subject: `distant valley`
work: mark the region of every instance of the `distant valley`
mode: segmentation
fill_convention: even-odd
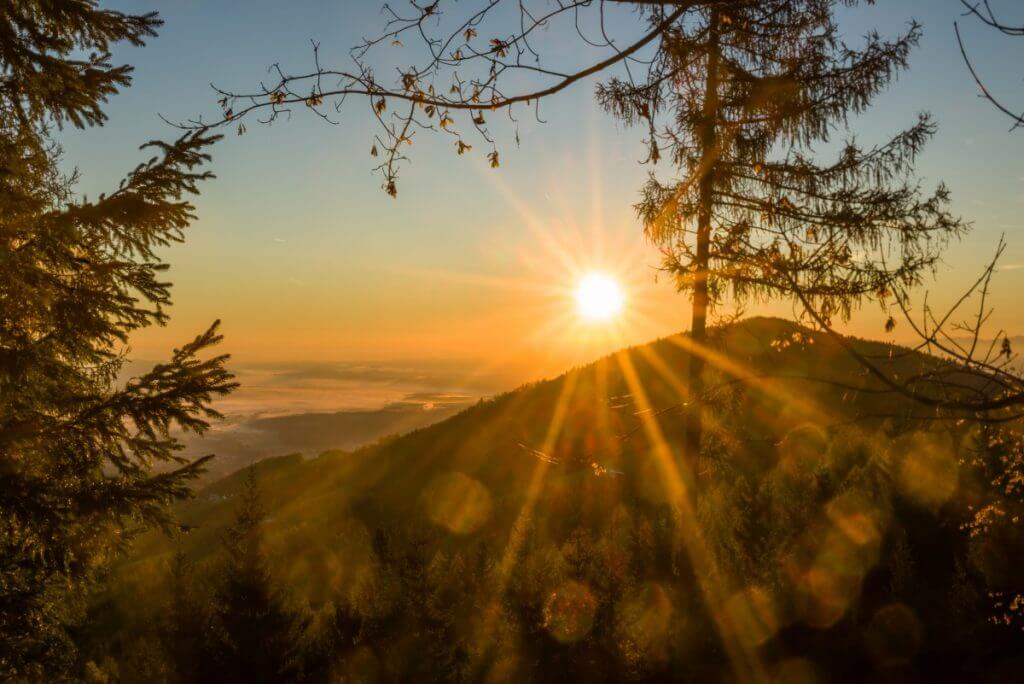
[[[389,404],[378,409],[357,409],[328,412],[315,412],[246,418],[223,427],[216,427],[203,437],[186,437],[186,456],[196,457],[211,453],[216,455],[203,480],[215,479],[253,463],[267,458],[296,453],[311,457],[331,449],[352,450],[387,437],[406,433],[448,418],[472,403],[471,397],[460,395],[446,395],[443,401],[420,402],[411,400]]]
[[[203,436],[185,435],[185,457],[192,458],[215,453],[203,481],[210,482],[259,460],[295,453],[311,458],[329,449],[353,450],[384,438],[410,432],[448,418],[479,400],[522,382],[513,374],[478,370],[466,364],[432,362],[400,363],[299,362],[282,364],[231,364],[241,385],[239,390],[215,405],[226,416]],[[137,362],[128,367],[125,379],[148,370],[152,363]]]

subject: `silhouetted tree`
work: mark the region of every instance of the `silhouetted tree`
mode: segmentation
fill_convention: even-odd
[[[935,129],[927,117],[881,146],[864,148],[848,140],[833,163],[823,163],[813,149],[841,131],[850,116],[864,110],[902,67],[920,35],[916,24],[891,42],[871,33],[860,50],[843,44],[834,16],[836,0],[776,0],[707,8],[667,33],[645,81],[638,84],[615,79],[598,90],[599,101],[610,111],[629,122],[649,123],[651,159],[666,155],[684,172],[681,180],[666,182],[651,176],[638,209],[648,235],[663,248],[666,268],[693,297],[692,339],[699,345],[704,341],[708,310],[728,293],[734,301],[806,298],[827,319],[847,316],[861,301],[888,297],[894,284],[912,285],[935,263],[945,239],[965,229],[946,209],[948,193],[941,186],[932,196],[923,196],[911,176],[913,159]],[[698,349],[690,362],[689,389],[694,397],[702,396],[703,357]],[[695,454],[700,446],[701,418],[697,410],[688,413],[687,447]],[[669,117],[663,131],[654,128],[660,114]]]
[[[301,670],[299,642],[304,625],[286,605],[284,595],[272,575],[264,548],[264,525],[266,517],[254,471],[249,468],[243,490],[239,493],[234,522],[223,535],[224,564],[215,596],[214,630],[218,636],[213,645],[213,668],[200,676],[211,677],[211,681],[266,682],[290,681],[297,678]]]
[[[141,47],[147,38],[154,37],[162,23],[156,12],[132,15],[99,7],[97,0],[22,0],[16,3],[7,3],[0,12],[0,61],[3,75],[0,98],[5,120],[29,128],[35,128],[48,119],[58,124],[68,122],[78,127],[102,124],[107,118],[101,107],[110,96],[131,84],[131,65],[113,65],[110,61],[110,49],[113,44],[124,41]]]
[[[340,600],[327,607],[318,627],[316,635],[304,643],[304,680],[314,682],[334,682],[340,679],[346,661],[360,641],[364,623],[363,617],[344,601]]]
[[[181,240],[194,212],[188,198],[210,174],[202,169],[215,136],[192,132],[171,144],[150,142],[156,156],[135,168],[114,192],[89,202],[74,195],[75,178],[58,170],[59,149],[48,135],[53,124],[95,125],[103,122],[102,103],[129,81],[131,68],[108,63],[108,46],[122,39],[138,45],[160,25],[155,14],[136,16],[98,9],[92,0],[45,2],[30,0],[0,7],[0,637],[0,678],[41,678],[47,669],[55,677],[75,656],[64,629],[90,580],[138,530],[154,525],[172,527],[167,505],[189,495],[188,481],[201,471],[204,460],[188,463],[175,454],[181,446],[170,430],[202,432],[217,415],[209,402],[234,388],[223,357],[199,358],[221,339],[215,324],[149,372],[126,381],[119,378],[126,360],[123,349],[132,331],[165,321],[171,292],[155,249]],[[176,464],[156,473],[155,464]]]
[[[171,666],[172,671],[180,682],[198,682],[200,670],[209,665],[211,647],[211,612],[208,598],[199,591],[194,567],[180,550],[172,560],[167,587],[168,599],[165,615],[165,622],[161,635],[164,651]]]
[[[884,360],[859,352],[851,341],[836,331],[829,317],[823,314],[807,296],[796,290],[805,315],[863,368],[870,382],[859,390],[876,395],[899,395],[911,401],[903,417],[919,422],[952,421],[992,424],[1012,422],[1024,417],[1024,379],[1017,364],[1019,359],[1005,330],[990,331],[987,325],[994,310],[988,305],[992,279],[1007,243],[1001,240],[996,253],[974,283],[965,289],[948,309],[936,309],[925,294],[919,306],[915,306],[913,294],[908,284],[894,283],[886,304],[891,313],[885,325],[886,331],[891,332],[899,320],[914,334],[914,344],[908,348],[892,345]],[[882,363],[917,357],[917,369],[900,375],[884,369]],[[963,312],[970,307],[977,307],[971,315]]]

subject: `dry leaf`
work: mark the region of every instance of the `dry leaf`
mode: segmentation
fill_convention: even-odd
[[[490,41],[492,48],[492,52],[499,57],[504,57],[507,55],[508,45],[505,41],[495,38]]]

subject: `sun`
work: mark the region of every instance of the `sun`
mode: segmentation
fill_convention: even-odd
[[[625,302],[623,290],[618,281],[606,274],[597,272],[587,273],[579,282],[575,292],[577,309],[581,317],[586,320],[598,322],[611,320],[621,313]]]

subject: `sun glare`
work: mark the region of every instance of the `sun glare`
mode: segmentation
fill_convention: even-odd
[[[578,284],[575,295],[578,311],[582,318],[591,321],[608,321],[621,313],[624,303],[624,294],[620,285],[614,278],[602,273],[591,273],[584,276]]]

